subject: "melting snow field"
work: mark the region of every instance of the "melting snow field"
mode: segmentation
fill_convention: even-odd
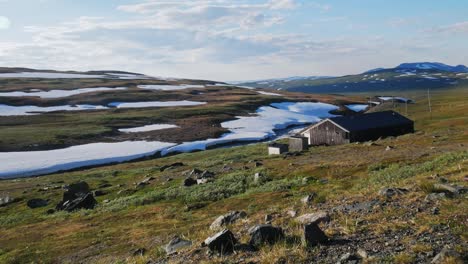
[[[175,145],[171,143],[156,142],[136,141],[128,141],[116,143],[97,143],[75,146],[63,149],[44,151],[20,152],[12,152],[0,153],[0,179],[19,177],[25,177],[45,174],[87,166],[92,166],[118,162],[122,162],[137,159],[143,157],[152,155],[166,148]]]
[[[57,73],[37,72],[23,72],[19,73],[0,73],[0,78],[31,78],[52,79],[58,79],[77,78],[81,78],[79,79],[88,78],[106,78],[106,76],[104,75],[95,75],[81,74],[61,73]]]
[[[176,128],[179,126],[168,124],[156,124],[152,125],[148,125],[140,127],[129,128],[123,129],[119,129],[119,132],[128,133],[132,133],[145,132],[159,130],[167,129],[172,128]]]
[[[44,151],[18,152],[0,152],[0,178],[10,178],[34,176],[83,167],[128,161],[152,155],[160,151],[162,155],[180,152],[190,152],[196,150],[204,150],[210,147],[230,143],[260,141],[277,136],[275,130],[285,129],[290,126],[318,122],[323,118],[335,116],[329,112],[338,109],[338,106],[322,103],[293,103],[288,102],[284,103],[275,103],[268,106],[260,107],[254,115],[237,117],[238,119],[222,123],[222,127],[231,131],[219,138],[184,143],[177,145],[172,143],[139,141],[129,141],[117,143],[98,143],[75,146],[63,149]],[[129,132],[140,132],[160,126],[167,128],[173,125],[152,125],[142,127],[125,129]],[[4,111],[0,107],[0,112]]]
[[[115,88],[105,87],[98,87],[96,88],[83,88],[72,90],[55,90],[45,91],[23,92],[18,91],[12,92],[8,92],[0,93],[0,97],[25,97],[30,96],[44,98],[60,98],[67,97],[79,94],[95,92],[105,91],[124,90],[128,88],[124,87],[119,87]]]
[[[175,90],[193,89],[200,88],[205,88],[205,86],[203,85],[191,85],[183,84],[181,85],[138,85],[137,87],[141,89],[156,90],[170,91]]]
[[[183,143],[163,151],[163,155],[176,152],[190,152],[196,150],[204,150],[214,146],[237,142],[261,141],[277,135],[274,130],[284,129],[290,126],[318,122],[323,118],[335,116],[328,112],[338,109],[338,107],[333,105],[322,103],[275,103],[270,106],[261,107],[257,110],[256,115],[247,117],[242,116],[235,120],[222,123],[221,126],[231,131],[219,138]]]
[[[60,106],[45,107],[33,106],[12,106],[8,105],[0,104],[0,116],[12,116],[31,115],[35,115],[46,112],[63,111],[77,111],[90,110],[109,109],[105,106],[93,105],[80,105],[72,106],[68,105]]]
[[[352,104],[350,105],[346,105],[347,108],[355,112],[360,112],[366,110],[368,107],[368,105],[364,104]]]
[[[109,106],[119,108],[138,108],[159,107],[165,107],[186,106],[194,106],[207,104],[204,102],[189,101],[183,100],[185,101],[163,101],[141,102],[134,102],[130,103],[122,102],[115,102],[109,103]]]

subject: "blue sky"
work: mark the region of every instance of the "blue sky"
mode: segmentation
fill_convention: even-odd
[[[224,81],[257,79],[303,75],[340,75],[358,73],[376,67],[391,67],[403,62],[426,61],[437,61],[449,64],[468,64],[468,1],[452,0],[408,0],[330,0],[326,1],[294,0],[58,0],[0,0],[0,66],[84,70],[114,69],[131,71],[161,76],[208,79]]]

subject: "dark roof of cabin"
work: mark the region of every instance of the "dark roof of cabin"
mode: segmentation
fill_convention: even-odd
[[[368,129],[388,127],[413,124],[413,121],[393,111],[384,111],[380,112],[369,113],[361,115],[347,116],[343,116],[331,118],[328,119],[332,121],[350,132],[368,130]]]

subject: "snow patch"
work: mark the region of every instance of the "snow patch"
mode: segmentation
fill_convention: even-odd
[[[268,92],[262,91],[257,91],[257,93],[265,95],[274,96],[282,96],[281,94]]]
[[[0,104],[0,116],[12,116],[31,115],[35,115],[46,112],[65,111],[75,111],[92,110],[109,109],[105,106],[93,105],[79,105],[73,106],[69,105],[59,106],[46,107],[32,106],[12,106],[8,105]]]
[[[172,128],[176,128],[179,126],[168,124],[156,124],[152,125],[149,125],[138,127],[122,129],[117,130],[120,132],[127,133],[132,133],[145,132],[159,130],[167,129]]]
[[[192,106],[203,105],[207,103],[205,102],[201,102],[182,100],[184,101],[162,101],[140,102],[113,102],[108,104],[108,106],[112,107],[121,108],[139,108],[158,107],[165,107],[186,106]]]
[[[82,79],[89,78],[106,78],[106,76],[104,75],[96,75],[80,74],[64,73],[60,73],[38,72],[21,72],[19,73],[0,73],[0,78],[31,78],[52,79],[59,79],[78,78]]]
[[[99,87],[95,88],[83,88],[72,90],[60,90],[40,91],[42,90],[31,92],[20,92],[22,91],[8,92],[0,93],[0,97],[27,97],[32,96],[30,97],[51,98],[61,98],[86,93],[105,91],[124,90],[128,88],[124,87],[110,88],[108,87]]]
[[[182,84],[180,85],[138,85],[137,87],[141,89],[156,90],[168,91],[177,90],[192,89],[201,88],[205,88],[205,86],[203,85],[194,85]]]

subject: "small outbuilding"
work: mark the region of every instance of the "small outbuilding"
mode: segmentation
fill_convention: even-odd
[[[309,145],[336,145],[354,142],[359,142],[375,140],[381,137],[396,136],[414,132],[414,122],[402,115],[393,111],[384,111],[359,115],[335,117],[326,119],[301,131],[300,135],[308,138]]]
[[[277,143],[273,142],[275,143],[270,143],[268,146],[268,154],[271,155],[279,155],[288,152],[288,145],[284,144]]]
[[[308,138],[301,136],[291,136],[289,139],[289,152],[301,152],[308,149]]]

